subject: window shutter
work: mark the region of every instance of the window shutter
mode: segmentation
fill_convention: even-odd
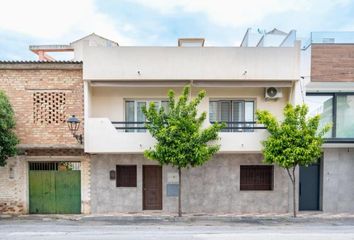
[[[273,190],[273,182],[274,168],[273,166],[263,165],[243,165],[245,166],[240,166],[240,190]]]
[[[137,170],[136,165],[117,165],[116,168],[116,186],[119,187],[136,187],[137,185]]]

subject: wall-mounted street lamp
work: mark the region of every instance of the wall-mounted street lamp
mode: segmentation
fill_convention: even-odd
[[[80,120],[73,115],[70,117],[69,117],[67,121],[68,127],[73,136],[74,137],[75,137],[78,142],[78,143],[83,144],[83,138],[82,134],[77,134],[77,132],[79,129],[80,124]]]

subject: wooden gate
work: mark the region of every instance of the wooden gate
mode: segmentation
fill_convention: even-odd
[[[76,214],[81,213],[81,182],[80,163],[76,162],[31,162],[29,165],[29,212],[32,214]]]

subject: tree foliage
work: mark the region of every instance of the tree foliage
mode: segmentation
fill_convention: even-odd
[[[169,164],[177,168],[184,168],[193,167],[201,165],[212,157],[219,149],[219,145],[209,143],[214,140],[218,139],[218,132],[224,125],[216,123],[202,130],[202,125],[206,118],[205,111],[197,117],[197,106],[205,96],[205,91],[201,91],[196,98],[189,101],[189,95],[190,87],[186,86],[183,91],[177,102],[175,100],[175,93],[171,89],[168,93],[168,109],[160,108],[158,110],[152,101],[148,109],[144,108],[143,111],[146,117],[147,121],[146,127],[157,142],[153,149],[146,150],[144,154],[147,158],[158,161],[162,165]]]
[[[0,91],[0,166],[5,166],[7,158],[16,155],[17,151],[16,146],[19,142],[14,132],[15,124],[14,112],[10,103],[6,95],[3,91]]]
[[[182,217],[181,196],[181,169],[192,167],[199,166],[207,161],[219,150],[220,146],[211,142],[218,139],[218,132],[225,125],[217,123],[206,128],[202,128],[203,123],[207,117],[205,111],[198,116],[197,107],[205,96],[205,91],[201,91],[195,99],[189,99],[190,86],[184,87],[182,95],[176,101],[174,91],[170,90],[168,93],[168,109],[161,108],[157,109],[153,102],[150,104],[149,108],[142,108],[147,120],[146,126],[150,133],[158,141],[153,148],[145,151],[144,155],[149,159],[158,161],[162,165],[171,165],[178,169],[179,179],[178,215]]]
[[[326,125],[323,129],[319,129],[320,116],[318,115],[312,117],[308,117],[308,107],[305,105],[296,105],[296,107],[288,103],[284,109],[284,119],[281,123],[272,114],[267,111],[257,111],[258,122],[265,125],[270,135],[263,143],[264,162],[271,164],[275,164],[287,170],[289,176],[293,185],[294,216],[296,216],[296,207],[295,193],[296,175],[295,171],[297,166],[307,166],[318,161],[318,160],[321,155],[321,146],[323,142],[323,137],[330,128],[330,125]]]

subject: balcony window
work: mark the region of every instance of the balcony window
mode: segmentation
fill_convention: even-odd
[[[246,129],[254,126],[254,101],[248,100],[213,100],[209,102],[209,118],[210,122],[225,122],[227,126],[221,131],[225,132],[246,131],[252,131],[252,129]]]
[[[339,95],[338,97],[337,95],[336,108],[337,112],[336,115],[337,119],[336,120],[336,137],[339,138],[354,138],[354,120],[353,122],[354,116],[354,95]]]
[[[145,125],[144,123],[146,120],[145,116],[142,110],[144,105],[145,106],[149,106],[151,102],[154,102],[156,107],[159,108],[162,106],[165,110],[166,109],[168,108],[168,101],[162,100],[126,100],[125,103],[125,110],[126,132],[146,132]]]
[[[354,116],[354,93],[307,93],[306,102],[309,107],[309,114],[312,116],[317,114],[321,114],[320,129],[326,124],[331,123],[333,128],[324,136],[327,138],[327,142],[336,141],[354,141],[354,124],[353,120]]]
[[[333,121],[333,95],[311,95],[306,97],[306,102],[309,108],[309,115],[312,116],[319,114],[321,117],[319,128],[322,129],[326,124],[334,122]],[[331,138],[333,134],[331,129],[331,131],[327,132],[325,136],[327,138]]]

